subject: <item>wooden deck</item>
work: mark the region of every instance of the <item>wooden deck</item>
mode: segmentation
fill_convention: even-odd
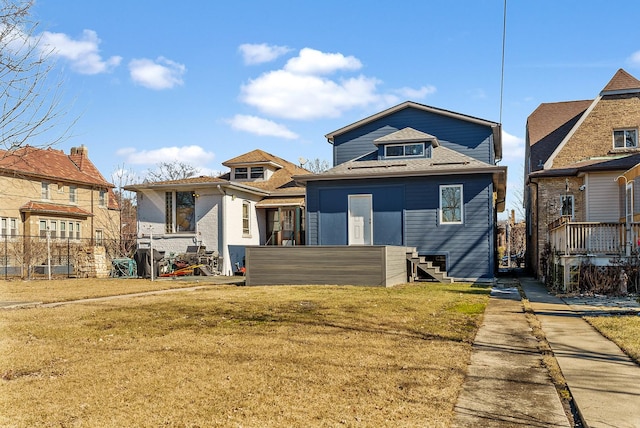
[[[397,246],[313,246],[259,247],[246,247],[246,285],[303,285],[308,284],[321,285],[359,285],[387,287],[407,282],[407,253],[414,249]]]

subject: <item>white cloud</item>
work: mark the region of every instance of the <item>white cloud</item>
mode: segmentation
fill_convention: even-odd
[[[135,83],[150,89],[158,90],[169,89],[183,84],[183,77],[187,68],[183,65],[163,57],[158,57],[155,61],[150,59],[132,59],[129,63],[130,76]]]
[[[236,115],[227,121],[231,126],[234,129],[251,133],[262,136],[271,136],[289,139],[297,139],[298,135],[291,131],[283,125],[277,123],[269,120],[254,116],[248,115]]]
[[[243,57],[244,63],[250,65],[270,62],[292,50],[285,46],[268,45],[265,43],[260,44],[243,44],[238,47]]]
[[[627,60],[627,62],[632,66],[640,66],[640,51],[635,51]]]
[[[241,98],[243,102],[255,107],[263,113],[277,117],[302,120],[326,117],[339,117],[343,111],[359,106],[365,106],[380,99],[376,93],[376,85],[380,82],[376,79],[363,76],[346,79],[339,82],[315,76],[294,74],[284,70],[278,70],[263,74],[256,79],[241,87]]]
[[[300,120],[340,117],[345,111],[356,108],[366,108],[373,105],[377,108],[385,108],[398,102],[398,93],[413,99],[425,97],[435,91],[434,86],[424,86],[418,89],[406,88],[382,93],[377,89],[382,82],[378,79],[361,74],[355,77],[349,77],[346,73],[359,70],[363,65],[357,58],[337,53],[325,53],[309,48],[303,48],[297,57],[290,59],[282,69],[268,71],[242,85],[240,96],[241,101],[259,110],[262,114],[273,117]],[[328,77],[327,74],[339,74],[335,77]]]
[[[397,93],[407,99],[412,100],[417,100],[422,99],[429,95],[436,93],[436,88],[431,85],[427,86],[423,86],[417,89],[406,87],[401,88],[395,91]]]
[[[117,150],[116,155],[124,159],[124,164],[139,165],[157,165],[158,163],[165,162],[179,161],[197,167],[203,167],[214,159],[214,153],[205,151],[202,147],[196,145],[180,146],[176,146],[159,148],[152,150],[141,150],[131,147],[124,148]]]
[[[503,160],[504,162],[515,161],[521,161],[524,159],[525,151],[524,143],[525,143],[524,139],[510,134],[503,130],[502,131],[502,144]]]
[[[329,74],[339,70],[347,70],[352,71],[359,70],[362,66],[361,62],[356,58],[352,56],[346,57],[339,53],[326,53],[310,48],[304,48],[300,51],[299,56],[290,59],[285,66],[283,70],[296,74],[310,74],[314,75],[321,74]]]
[[[61,57],[70,62],[72,70],[82,74],[88,74],[90,75],[108,72],[119,65],[122,59],[120,56],[113,56],[105,60],[101,56],[99,52],[99,45],[101,41],[98,37],[95,31],[85,29],[79,39],[75,40],[62,33],[42,32],[40,42],[40,49],[46,52],[51,50],[52,55]]]

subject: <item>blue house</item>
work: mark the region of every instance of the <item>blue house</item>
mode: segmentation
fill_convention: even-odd
[[[440,280],[492,280],[496,273],[496,215],[504,210],[507,167],[495,165],[501,158],[501,125],[497,123],[412,102],[405,102],[325,135],[333,148],[333,168],[321,174],[295,177],[299,181],[306,182],[306,217],[307,245],[384,245],[416,248],[410,259],[412,270],[425,278]]]

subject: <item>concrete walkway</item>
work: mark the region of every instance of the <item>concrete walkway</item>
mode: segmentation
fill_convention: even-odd
[[[609,427],[624,428],[640,428],[640,367],[629,358],[613,343],[602,336],[580,316],[588,314],[591,306],[585,306],[576,312],[576,306],[570,307],[561,299],[549,294],[541,283],[531,278],[520,277],[521,285],[539,321],[563,373],[580,414],[589,428]],[[594,312],[600,311],[595,307]]]
[[[550,379],[537,346],[537,340],[533,335],[525,315],[517,287],[517,280],[510,283],[503,282],[493,289],[491,298],[485,313],[482,325],[475,338],[471,360],[463,388],[455,407],[456,416],[453,427],[571,427],[557,392]]]
[[[570,426],[557,393],[542,362],[542,357],[537,349],[537,343],[526,320],[522,304],[515,288],[519,282],[539,321],[566,380],[585,427],[640,428],[640,366],[633,362],[614,344],[602,336],[585,321],[581,316],[616,311],[615,303],[606,309],[588,303],[569,305],[559,298],[549,294],[544,286],[534,278],[522,277],[518,279],[501,280],[493,290],[482,325],[476,337],[468,375],[455,408],[456,416],[453,427],[481,426],[486,427],[564,427]],[[629,307],[622,302],[620,312],[629,313]]]

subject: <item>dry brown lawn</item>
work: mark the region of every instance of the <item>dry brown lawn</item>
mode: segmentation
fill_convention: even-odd
[[[412,284],[389,289],[364,287],[304,286],[240,287],[216,286],[194,291],[43,308],[0,311],[0,426],[31,427],[133,427],[449,427],[471,352],[471,344],[488,299],[488,288],[462,284]]]
[[[614,342],[626,353],[640,365],[640,316],[601,316],[599,317],[586,317],[585,319],[602,334]]]

